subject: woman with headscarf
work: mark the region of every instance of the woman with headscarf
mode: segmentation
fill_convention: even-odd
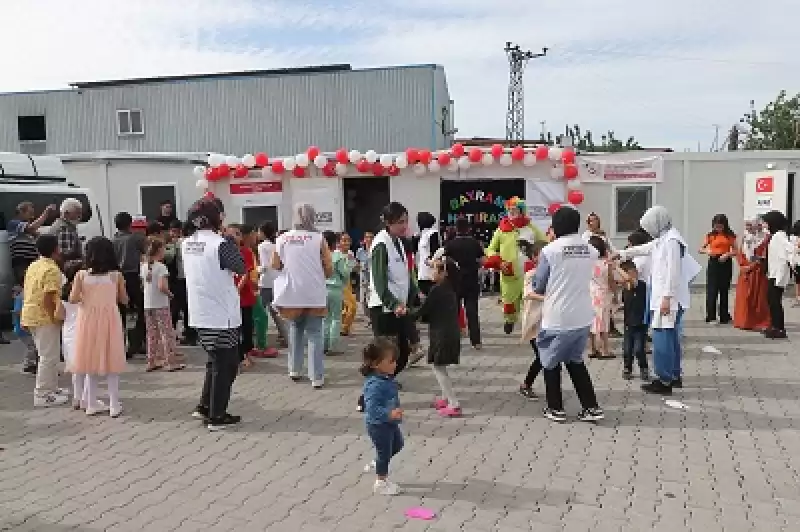
[[[786,233],[788,221],[785,215],[779,211],[771,211],[761,216],[770,233],[770,237],[767,252],[767,274],[768,282],[767,297],[771,319],[770,327],[764,331],[765,337],[773,339],[783,339],[787,338],[784,319],[783,294],[791,278],[791,269],[796,259],[796,252]]]
[[[739,267],[739,274],[736,289],[733,322],[734,327],[745,330],[764,330],[770,327],[770,315],[767,297],[768,281],[766,275],[765,263],[769,236],[763,229],[761,222],[756,219],[745,220],[745,230],[737,256]]]
[[[700,267],[687,252],[687,245],[679,231],[672,226],[671,216],[664,206],[653,206],[645,212],[640,221],[640,227],[654,239],[649,243],[620,250],[617,254],[620,258],[629,258],[645,255],[651,255],[651,291],[649,307],[652,313],[653,358],[656,377],[653,381],[642,386],[644,392],[663,395],[671,395],[673,387],[682,388],[681,364],[682,354],[679,334],[684,311],[690,308],[691,298],[689,290],[689,282],[699,273]]]
[[[278,272],[274,284],[274,306],[289,325],[289,348],[288,367],[289,377],[296,382],[300,381],[305,347],[308,347],[308,376],[314,389],[320,389],[324,384],[324,349],[323,320],[327,311],[327,295],[326,280],[333,272],[331,252],[322,234],[315,227],[316,212],[312,204],[300,203],[294,206],[293,229],[278,237],[272,257],[272,268]]]

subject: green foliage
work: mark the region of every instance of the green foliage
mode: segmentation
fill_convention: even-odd
[[[764,109],[757,113],[747,114],[743,120],[749,127],[744,140],[744,149],[751,150],[771,150],[800,149],[800,93],[789,98],[786,91],[782,90],[774,101],[767,104]]]
[[[596,143],[596,138],[590,130],[582,131],[579,125],[576,124],[572,126],[566,126],[565,131],[565,136],[571,139],[572,144],[578,151],[599,152],[617,152],[632,151],[642,149],[633,136],[631,136],[625,141],[617,139],[613,130],[610,130],[606,133],[600,136],[600,142]]]

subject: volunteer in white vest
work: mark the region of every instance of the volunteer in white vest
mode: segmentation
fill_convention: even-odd
[[[533,281],[533,291],[543,296],[541,329],[536,340],[545,380],[547,407],[543,410],[546,418],[563,423],[568,419],[564,410],[561,383],[561,363],[565,365],[582,407],[579,419],[583,421],[596,421],[604,418],[604,414],[598,405],[591,378],[583,360],[583,354],[589,337],[590,327],[594,315],[588,288],[594,267],[599,255],[596,249],[592,246],[578,233],[581,221],[580,213],[572,207],[561,207],[552,217],[552,228],[555,239],[542,249]]]
[[[204,199],[195,203],[189,211],[188,222],[197,230],[181,242],[181,251],[186,282],[189,320],[189,326],[197,331],[199,342],[208,355],[205,379],[200,401],[192,417],[207,421],[209,430],[217,431],[242,420],[239,416],[230,415],[227,410],[240,359],[239,352],[239,329],[241,325],[241,314],[239,306],[239,296],[233,276],[245,272],[245,264],[234,241],[223,238],[219,233],[222,225],[223,214],[220,202]]]
[[[315,390],[324,386],[324,355],[323,320],[327,311],[327,299],[326,278],[332,275],[333,271],[330,251],[321,233],[315,227],[316,212],[311,204],[301,203],[294,206],[293,229],[278,237],[272,257],[272,268],[278,272],[273,283],[274,295],[274,306],[288,323],[288,341],[289,347],[288,370],[290,378],[296,382],[300,380],[303,366],[303,357],[306,346],[308,350],[308,377]]]
[[[437,228],[435,227],[436,221],[435,217],[429,212],[420,212],[417,216],[417,222],[420,232],[415,252],[415,259],[417,270],[418,288],[423,294],[427,295],[433,284],[434,269],[430,260],[435,252],[441,247],[441,240]]]
[[[650,304],[655,378],[652,382],[642,385],[642,389],[649,394],[671,395],[673,388],[682,388],[682,354],[680,330],[684,312],[690,308],[691,298],[688,284],[700,270],[700,266],[687,252],[687,245],[679,231],[672,226],[671,216],[664,206],[653,206],[645,212],[640,221],[640,227],[654,239],[646,244],[627,248],[618,252],[617,256],[623,259],[647,255],[651,256],[650,285]]]

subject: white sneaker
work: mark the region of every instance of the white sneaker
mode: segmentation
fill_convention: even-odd
[[[369,473],[375,470],[376,468],[376,462],[377,461],[373,460],[369,462],[364,466],[364,471],[365,473]]]
[[[108,413],[110,409],[109,406],[101,401],[97,400],[93,408],[87,407],[86,410],[86,415],[91,416],[101,414]]]
[[[64,405],[69,402],[69,398],[65,396],[53,393],[49,393],[43,396],[34,396],[34,407],[45,407],[60,406]]]
[[[59,395],[66,396],[70,396],[72,392],[71,391],[71,390],[63,388],[57,388],[55,393]]]
[[[324,385],[324,377],[323,379],[315,380],[312,381],[312,387],[315,389],[321,389]]]
[[[402,493],[401,488],[396,484],[392,482],[387,479],[382,480],[378,479],[375,483],[373,489],[373,493],[377,494],[389,496],[393,496]]]

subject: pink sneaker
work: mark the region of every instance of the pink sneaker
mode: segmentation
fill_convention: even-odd
[[[439,398],[435,398],[432,405],[436,410],[440,410],[448,407],[449,403],[448,403],[447,399]]]
[[[462,415],[462,411],[460,407],[454,407],[447,406],[438,410],[439,414],[444,417],[459,417]]]

